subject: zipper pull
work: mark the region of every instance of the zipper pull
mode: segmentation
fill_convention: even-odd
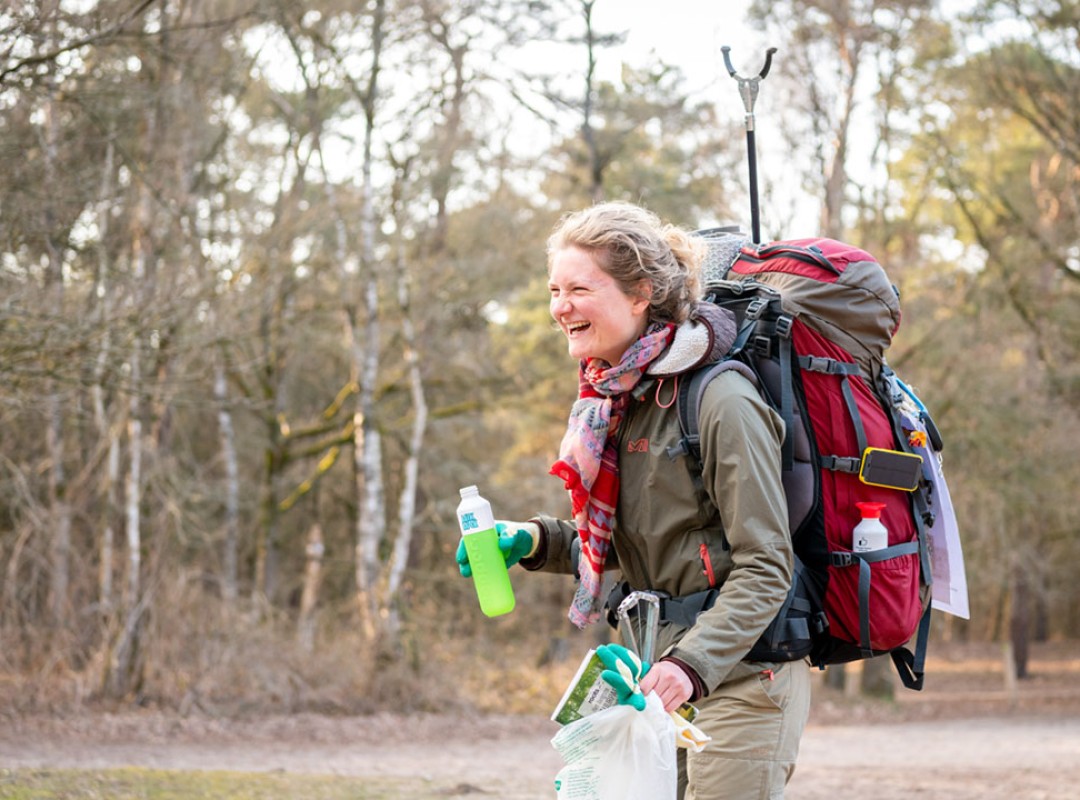
[[[703,569],[703,574],[707,577],[710,588],[716,588],[716,579],[715,574],[708,549],[707,544],[703,542],[699,546],[699,554],[702,561]]]

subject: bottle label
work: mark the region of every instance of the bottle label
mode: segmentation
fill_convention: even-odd
[[[489,504],[482,500],[478,503],[472,503],[458,508],[457,513],[461,534],[472,534],[495,528],[495,521]]]

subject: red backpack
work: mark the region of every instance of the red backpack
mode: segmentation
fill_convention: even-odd
[[[921,690],[929,629],[931,570],[926,531],[933,525],[933,486],[912,441],[924,445],[919,433],[904,429],[899,411],[901,384],[885,362],[885,352],[900,323],[899,296],[875,258],[864,251],[831,239],[806,239],[745,246],[730,259],[731,236],[700,232],[714,252],[722,254],[725,265],[719,275],[707,276],[706,299],[733,310],[740,326],[736,341],[724,360],[701,368],[680,386],[679,414],[684,436],[679,450],[700,463],[698,415],[702,393],[716,373],[733,368],[752,375],[764,398],[780,413],[787,428],[782,457],[790,526],[796,558],[796,578],[783,609],[748,656],[755,660],[793,660],[807,656],[818,667],[890,653],[905,686]],[[888,547],[859,553],[852,534],[862,518],[858,503],[878,503]],[[941,440],[927,415],[921,436],[929,431],[934,451],[940,450]],[[904,647],[915,636],[914,652]]]

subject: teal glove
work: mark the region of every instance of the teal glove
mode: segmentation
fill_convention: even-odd
[[[619,704],[630,705],[639,711],[643,711],[646,705],[645,697],[640,690],[638,683],[649,669],[650,665],[641,661],[635,653],[618,644],[609,644],[598,647],[596,653],[606,668],[601,674],[601,678],[615,689]]]
[[[496,521],[496,530],[499,536],[498,545],[504,557],[507,567],[512,566],[535,551],[539,536],[539,527],[534,523],[520,523]],[[462,577],[471,577],[472,572],[464,542],[462,539],[457,548],[456,559]]]

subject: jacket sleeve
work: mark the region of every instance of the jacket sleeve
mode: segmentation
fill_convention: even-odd
[[[531,519],[540,528],[540,542],[533,556],[521,560],[519,564],[527,570],[572,574],[577,578],[577,569],[580,552],[577,529],[572,521],[562,520],[545,515],[540,515]],[[607,558],[605,569],[618,569],[618,561],[614,547],[610,547]]]
[[[696,671],[709,691],[716,689],[742,660],[781,608],[792,580],[793,559],[785,496],[781,478],[781,448],[784,424],[745,377],[733,371],[719,374],[709,385],[702,399],[700,422],[704,485],[720,514],[731,551],[732,568],[720,588],[719,597],[669,653]]]
[[[575,559],[572,551],[578,533],[572,521],[561,520],[545,515],[540,515],[529,520],[537,524],[540,530],[540,541],[534,555],[519,562],[521,566],[527,570],[573,574],[575,570]]]

